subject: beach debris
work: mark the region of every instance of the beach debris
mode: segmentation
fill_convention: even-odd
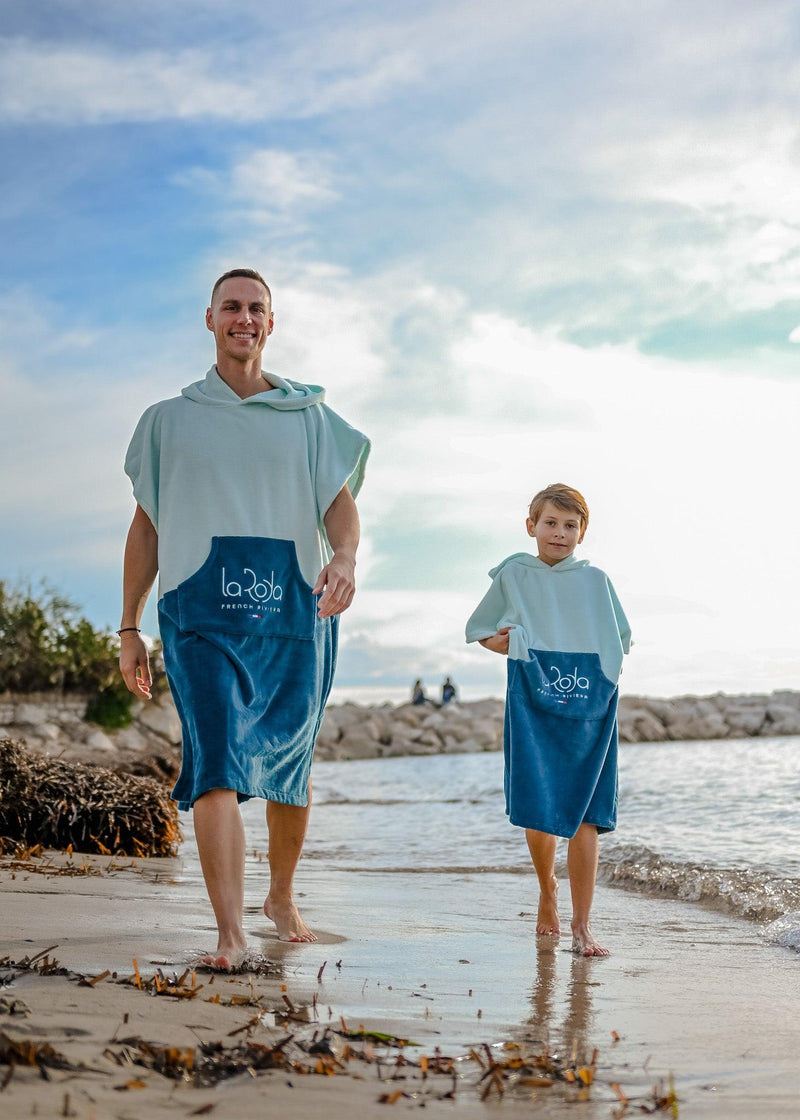
[[[214,964],[210,963],[211,953],[203,953],[193,958],[193,966],[196,971],[211,974],[210,985],[213,981],[215,975],[225,976],[245,975],[266,976],[279,975],[282,971],[282,965],[254,951],[247,951],[239,962],[228,969],[217,968]]]
[[[8,997],[0,996],[0,1015],[19,1016],[25,1016],[30,1014],[30,1008],[20,999],[11,999]]]
[[[285,1052],[293,1036],[289,1035],[272,1046],[250,1040],[226,1047],[220,1042],[201,1043],[196,1047],[163,1046],[135,1037],[119,1040],[115,1045],[118,1049],[106,1048],[104,1055],[121,1067],[139,1066],[157,1073],[171,1080],[184,1081],[196,1087],[207,1087],[243,1073],[254,1074],[263,1070],[282,1069],[297,1072],[309,1072],[290,1060]]]
[[[334,1033],[349,1040],[358,1041],[368,1041],[402,1049],[407,1046],[419,1046],[419,1043],[390,1034],[377,1031],[365,1030],[362,1025],[357,1030],[349,1030],[343,1024],[343,1029]]]
[[[182,837],[178,823],[177,808],[163,785],[154,779],[124,774],[100,767],[68,762],[36,754],[22,743],[6,738],[0,740],[0,835],[13,843],[88,853],[139,857],[175,855]]]
[[[49,954],[59,946],[54,945],[32,956],[26,956],[18,961],[8,956],[0,958],[0,969],[8,970],[13,976],[13,972],[33,972],[43,976],[71,976],[70,970],[62,967],[54,957],[51,961]]]
[[[77,1071],[85,1071],[88,1067],[70,1062],[65,1056],[53,1048],[52,1044],[45,1042],[38,1043],[27,1039],[16,1040],[4,1032],[0,1032],[0,1064],[9,1066],[9,1070],[0,1085],[0,1089],[5,1089],[17,1067],[36,1067],[43,1079],[49,1080],[48,1070],[55,1069]]]
[[[0,837],[0,867],[12,872],[12,880],[18,872],[41,874],[48,877],[80,877],[112,875],[121,871],[133,871],[141,873],[141,868],[134,859],[121,863],[119,857],[112,857],[106,862],[97,859],[98,853],[83,854],[79,863],[73,859],[73,848],[71,844],[60,852],[53,850],[47,851],[40,843],[31,846],[6,838]]]
[[[228,1031],[223,1040],[209,1041],[198,1034],[208,1028],[190,1028],[199,1042],[190,1046],[159,1042],[137,1036],[118,1039],[119,1027],[101,1054],[126,1076],[114,1089],[131,1093],[154,1084],[152,1074],[196,1088],[207,1088],[244,1073],[251,1077],[277,1070],[293,1076],[363,1077],[359,1070],[369,1066],[383,1085],[377,1103],[392,1105],[407,1098],[424,1107],[426,1101],[454,1100],[457,1094],[476,1093],[484,1102],[557,1096],[566,1103],[588,1101],[599,1082],[617,1098],[611,1120],[630,1120],[633,1115],[667,1114],[678,1120],[678,1100],[671,1074],[667,1087],[658,1082],[648,1096],[625,1094],[619,1082],[598,1074],[598,1049],[587,1059],[575,1042],[563,1056],[538,1040],[475,1045],[465,1054],[450,1057],[435,1046],[433,1053],[418,1053],[420,1042],[360,1025],[353,1030],[341,1016],[338,1027],[313,1025],[308,1006],[299,1003],[282,984],[277,1007],[275,994],[259,992],[254,975],[237,978],[212,975],[208,985],[198,982],[196,969],[189,965],[180,975],[158,966],[152,974],[143,972],[134,958],[130,975],[121,977],[107,969],[83,975],[61,967],[53,954],[57,944],[17,961],[9,957],[0,958],[0,984],[5,970],[13,978],[20,973],[64,977],[91,991],[104,983],[120,984],[143,996],[194,1000],[202,992],[207,1001],[232,1010],[251,1008],[255,1013]],[[8,1084],[17,1068],[35,1067],[45,1079],[50,1069],[97,1073],[106,1072],[73,1063],[47,1042],[19,1041],[0,1031],[0,1064],[9,1066],[5,1077],[0,1076],[0,1092]],[[276,1041],[274,1027],[282,1022],[287,1033]],[[222,989],[209,996],[208,989],[216,977]],[[0,1005],[12,1013],[13,1002],[4,997]],[[203,1106],[191,1115],[212,1111]]]
[[[635,1102],[626,1096],[617,1082],[611,1082],[610,1087],[616,1095],[621,1106],[612,1112],[612,1120],[623,1120],[631,1115],[631,1109],[635,1113],[651,1115],[661,1112],[668,1112],[674,1120],[679,1120],[679,1103],[674,1084],[674,1076],[670,1072],[668,1088],[665,1088],[663,1081],[659,1081],[653,1088],[649,1096],[643,1100]]]

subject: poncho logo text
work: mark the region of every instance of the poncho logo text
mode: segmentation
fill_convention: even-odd
[[[558,699],[558,703],[565,703],[569,700],[588,700],[589,681],[588,676],[578,676],[578,666],[570,673],[562,673],[557,665],[550,665],[550,672],[556,674],[547,684],[547,688],[536,689],[540,696],[551,697]],[[550,689],[555,689],[558,695],[567,699],[561,700],[554,696]]]
[[[569,693],[579,690],[588,690],[590,686],[589,678],[582,676],[578,676],[578,671],[576,666],[572,673],[562,675],[560,670],[555,666],[551,666],[550,671],[555,673],[555,677],[549,682],[550,686],[562,693]]]
[[[283,587],[276,582],[274,570],[270,574],[269,579],[259,578],[253,569],[244,568],[241,581],[227,578],[224,566],[221,574],[223,598],[241,599],[247,595],[252,603],[264,604],[272,601],[279,602],[283,597]],[[222,604],[226,606],[238,606],[241,604]]]

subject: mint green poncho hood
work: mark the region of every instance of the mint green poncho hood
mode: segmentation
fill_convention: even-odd
[[[325,390],[319,386],[305,384],[284,379],[273,373],[262,373],[272,387],[250,397],[242,398],[221,378],[215,366],[212,366],[203,380],[191,384],[182,390],[182,396],[197,403],[214,406],[225,405],[233,407],[267,406],[276,410],[292,411],[323,403],[325,398]]]

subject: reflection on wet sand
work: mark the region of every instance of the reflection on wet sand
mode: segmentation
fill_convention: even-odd
[[[532,1013],[528,1023],[533,1029],[533,1037],[547,1046],[570,1054],[572,1062],[583,1062],[589,1059],[594,1048],[589,1034],[594,1025],[594,1016],[592,1004],[592,989],[597,982],[593,977],[592,971],[597,962],[571,953],[567,954],[559,948],[558,943],[540,937],[537,942],[536,974],[531,991],[530,1000]],[[570,971],[565,991],[559,993],[559,979],[565,980],[567,967]]]

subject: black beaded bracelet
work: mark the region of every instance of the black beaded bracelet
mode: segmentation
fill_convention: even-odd
[[[136,627],[129,627],[125,628],[122,628],[116,631],[116,633],[119,637],[123,632],[134,632],[141,633],[140,629]]]

